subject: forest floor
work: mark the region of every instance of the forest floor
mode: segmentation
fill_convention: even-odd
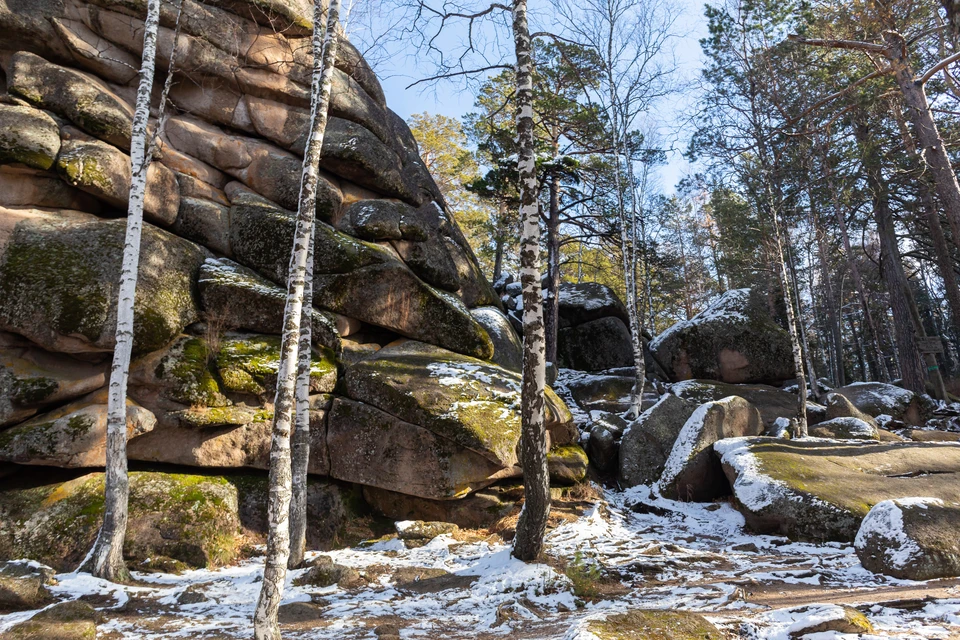
[[[403,638],[447,639],[530,638],[590,639],[588,621],[633,608],[689,610],[703,614],[731,638],[788,640],[813,620],[829,617],[836,604],[853,604],[868,616],[877,633],[861,636],[828,632],[804,636],[810,640],[884,638],[907,640],[960,638],[960,580],[912,582],[871,574],[861,566],[851,545],[836,543],[796,543],[781,537],[755,535],[745,531],[742,516],[727,503],[701,504],[675,502],[653,496],[645,486],[624,493],[606,492],[605,500],[560,519],[548,535],[547,562],[528,565],[511,558],[509,546],[492,538],[442,535],[415,549],[394,538],[328,553],[334,561],[375,577],[372,585],[358,589],[299,587],[290,583],[306,570],[292,571],[285,595],[282,626],[284,638],[337,639],[375,638],[395,624]],[[77,574],[60,574],[53,592],[62,599],[81,598],[105,614],[97,635],[102,639],[250,638],[252,613],[259,590],[263,559],[255,557],[222,569],[189,571],[179,575],[136,572],[137,584],[120,586]],[[11,626],[34,612],[0,615],[0,635]],[[425,569],[443,569],[431,577],[414,578]]]

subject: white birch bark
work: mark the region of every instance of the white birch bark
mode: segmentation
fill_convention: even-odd
[[[307,486],[310,451],[310,421],[309,390],[312,355],[312,333],[311,329],[313,268],[315,230],[310,239],[304,285],[304,303],[301,314],[294,431],[292,438],[292,493],[290,509],[290,555],[287,568],[294,569],[299,567],[303,564],[306,545],[307,509]]]
[[[278,611],[282,597],[290,549],[289,513],[291,500],[292,475],[290,441],[297,375],[301,318],[303,311],[307,265],[315,218],[319,163],[331,95],[333,70],[338,42],[339,0],[330,0],[321,55],[319,26],[323,12],[321,0],[316,0],[314,13],[313,62],[311,101],[311,128],[303,160],[297,224],[290,263],[275,405],[270,457],[267,549],[262,586],[254,616],[254,640],[279,640]]]
[[[787,316],[788,332],[790,336],[794,363],[797,375],[798,386],[797,425],[795,437],[802,438],[808,435],[806,407],[807,397],[807,383],[804,371],[804,358],[798,331],[799,330],[794,310],[791,282],[781,233],[779,217],[774,204],[771,207],[776,245],[779,262],[779,273],[784,296]]]
[[[132,127],[131,150],[131,186],[129,195],[125,241],[121,271],[117,312],[116,342],[111,371],[108,395],[104,519],[93,549],[81,568],[98,577],[114,581],[129,580],[129,574],[123,560],[123,550],[128,514],[129,480],[127,470],[126,392],[134,337],[134,308],[143,220],[144,199],[149,162],[147,133],[154,76],[161,0],[148,0],[139,84]]]
[[[542,551],[550,505],[544,413],[545,369],[545,334],[541,285],[539,213],[537,199],[538,189],[534,154],[532,56],[532,48],[528,25],[526,0],[513,0],[513,31],[516,55],[516,94],[520,197],[520,216],[522,223],[520,262],[523,308],[523,352],[521,409],[522,425],[521,448],[521,464],[523,469],[525,500],[517,525],[512,555],[523,561],[535,561]]]

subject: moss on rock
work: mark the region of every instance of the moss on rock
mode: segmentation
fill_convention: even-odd
[[[0,104],[0,163],[19,163],[33,168],[45,170],[50,169],[54,163],[60,148],[59,128],[54,120],[42,111],[28,107]]]
[[[130,516],[123,553],[128,562],[138,563],[157,555],[169,557],[195,567],[219,566],[235,559],[243,542],[240,527],[236,489],[224,477],[150,472],[131,472],[130,477]],[[88,550],[97,533],[103,513],[103,473],[92,473],[77,477],[56,479],[57,474],[16,478],[0,491],[0,557],[29,557],[62,570],[74,570]]]
[[[104,220],[85,214],[64,212],[55,218],[38,216],[26,219],[16,225],[0,261],[0,328],[20,334],[49,350],[68,352],[111,351],[115,344],[115,304],[123,251],[125,220]],[[198,318],[193,295],[193,284],[206,253],[201,247],[144,223],[134,319],[134,347],[137,352],[155,351],[165,345],[187,325]]]
[[[280,361],[281,337],[275,335],[241,334],[230,333],[223,337],[216,359],[217,367],[226,389],[240,393],[262,395],[275,388]],[[337,368],[333,350],[326,347],[315,347],[311,363],[310,390],[315,393],[328,393],[333,391],[337,378]]]
[[[720,640],[724,637],[718,629],[701,615],[689,612],[660,610],[633,610],[620,614],[608,615],[604,620],[590,621],[587,627],[588,631],[600,640]]]

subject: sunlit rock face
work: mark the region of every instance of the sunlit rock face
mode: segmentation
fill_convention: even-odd
[[[184,0],[176,43],[176,6],[163,3],[151,126],[160,130],[146,188],[144,229],[135,312],[135,355],[130,374],[129,454],[134,461],[212,468],[267,468],[284,300],[310,106],[312,3],[294,0]],[[515,450],[519,438],[518,343],[495,294],[421,158],[410,130],[388,107],[379,80],[355,48],[344,41],[336,63],[332,100],[321,160],[314,269],[311,473],[427,499],[456,499],[519,472]],[[115,340],[116,304],[130,177],[130,145],[146,4],[144,0],[0,0],[0,385],[0,465],[29,475],[31,464],[93,468],[103,464],[103,393]],[[563,401],[550,396],[551,442],[558,447],[572,444],[577,434]],[[169,101],[160,124],[159,92],[171,66],[175,69]],[[416,357],[384,359],[381,348],[395,355],[404,340],[417,345]],[[475,387],[488,394],[479,402],[468,394]]]

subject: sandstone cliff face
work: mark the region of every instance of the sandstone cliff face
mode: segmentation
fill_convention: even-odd
[[[164,73],[174,60],[174,83],[148,185],[136,311],[135,360],[130,374],[130,459],[199,467],[266,468],[285,286],[309,111],[311,3],[300,0],[183,0],[180,41],[174,54],[175,5],[163,4],[158,63]],[[357,51],[346,42],[337,61],[330,118],[321,161],[314,287],[313,474],[434,500],[458,499],[503,477],[517,476],[519,384],[517,347],[496,296],[417,151],[416,142],[404,122],[388,108],[378,79]],[[86,468],[102,464],[103,389],[110,359],[128,187],[130,132],[145,10],[144,0],[0,0],[0,376],[0,463]],[[550,434],[556,447],[574,442],[576,431],[563,401],[550,396]]]

